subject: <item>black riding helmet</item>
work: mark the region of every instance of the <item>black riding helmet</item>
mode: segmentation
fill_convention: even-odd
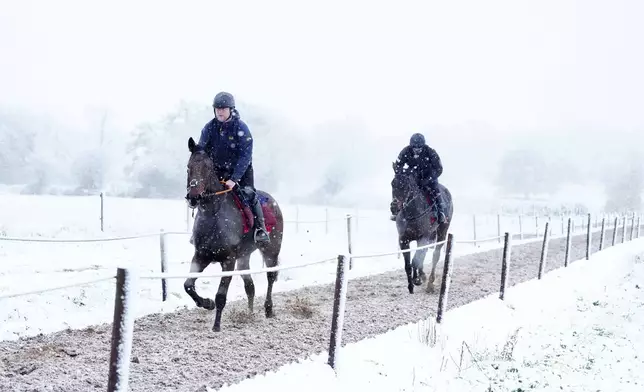
[[[416,148],[422,147],[426,144],[425,139],[423,135],[419,133],[416,133],[411,136],[410,141],[410,146]]]
[[[219,92],[215,97],[213,101],[213,107],[216,108],[231,108],[231,109],[235,108],[235,103],[233,95],[229,93],[225,92]]]

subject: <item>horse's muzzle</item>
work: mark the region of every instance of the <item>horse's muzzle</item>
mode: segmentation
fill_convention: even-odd
[[[195,208],[196,208],[199,201],[202,197],[202,195],[201,194],[193,195],[189,194],[191,193],[187,193],[185,198],[187,201],[189,207],[194,209]]]

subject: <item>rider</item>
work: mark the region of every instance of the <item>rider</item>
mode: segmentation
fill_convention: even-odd
[[[213,104],[215,117],[205,125],[202,130],[198,145],[203,147],[213,161],[217,172],[227,187],[236,191],[240,198],[250,206],[254,214],[254,220],[255,240],[259,242],[271,242],[266,230],[263,212],[259,202],[254,184],[254,174],[252,162],[253,144],[253,138],[247,124],[240,119],[239,113],[235,107],[235,100],[231,93],[221,92],[214,97]]]
[[[411,136],[409,145],[402,149],[395,164],[398,171],[407,165],[411,173],[416,175],[417,182],[421,189],[430,194],[435,202],[437,211],[437,216],[440,223],[444,223],[446,219],[444,208],[438,185],[438,178],[442,173],[443,169],[441,161],[437,152],[426,144],[424,136],[420,133],[416,133]],[[398,211],[395,202],[392,202],[391,207],[392,216],[390,220],[395,220]]]

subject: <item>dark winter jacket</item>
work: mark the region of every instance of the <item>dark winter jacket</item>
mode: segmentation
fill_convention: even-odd
[[[216,167],[219,171],[224,171],[232,181],[238,182],[252,163],[253,139],[248,126],[241,120],[237,111],[233,110],[229,121],[223,123],[214,118],[205,125],[201,132],[199,143],[205,150],[213,160]]]
[[[416,174],[421,184],[432,180],[436,181],[438,177],[442,174],[443,169],[440,157],[434,149],[424,144],[419,154],[416,154],[411,146],[407,146],[400,152],[396,163],[397,169],[406,168],[405,170]]]

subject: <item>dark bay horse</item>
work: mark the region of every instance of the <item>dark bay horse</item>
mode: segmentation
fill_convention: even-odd
[[[395,163],[393,165],[395,176],[391,183],[393,199],[398,206],[398,212],[396,219],[400,250],[409,250],[411,241],[416,241],[418,247],[426,246],[433,243],[446,241],[450,223],[453,216],[453,205],[451,193],[445,186],[439,183],[440,195],[444,201],[446,219],[444,223],[439,223],[434,212],[433,203],[429,202],[418,185],[414,175],[407,172],[403,169],[397,170]],[[416,251],[412,262],[410,262],[410,251],[404,253],[405,271],[407,276],[409,293],[413,293],[414,285],[418,286],[422,284],[425,277],[423,269],[424,260],[429,248]],[[427,292],[434,292],[435,269],[440,257],[443,244],[434,247],[431,273],[426,288]]]
[[[227,189],[215,171],[213,161],[195,142],[191,136],[188,142],[190,156],[187,167],[187,193],[186,198],[190,206],[198,209],[193,231],[195,249],[189,272],[201,272],[212,263],[220,263],[223,271],[234,271],[236,264],[239,271],[249,269],[250,255],[259,248],[267,268],[278,266],[278,257],[281,250],[284,223],[282,213],[278,204],[269,193],[257,190],[257,196],[263,208],[270,239],[267,243],[255,243],[252,223],[245,222],[245,218],[234,192]],[[227,293],[232,277],[222,277],[215,300],[200,297],[196,292],[195,285],[196,278],[189,278],[184,283],[185,290],[195,302],[196,306],[211,310],[216,309],[213,331],[217,332],[221,330],[221,316],[226,303]],[[272,289],[279,273],[275,272],[267,272],[268,286],[264,305],[266,318],[273,317]],[[253,312],[255,288],[251,275],[242,275],[247,296],[249,311]]]

